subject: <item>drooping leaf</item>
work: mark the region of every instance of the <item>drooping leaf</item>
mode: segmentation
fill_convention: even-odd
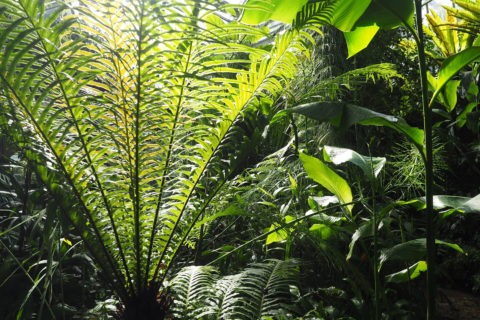
[[[368,8],[356,23],[356,26],[370,26],[375,25],[384,30],[389,30],[397,28],[405,23],[413,27],[414,19],[414,2],[410,0],[373,0]]]
[[[444,195],[433,195],[433,205],[435,210],[442,210],[450,208],[452,210],[448,210],[440,212],[440,217],[445,218],[452,214],[457,212],[466,213],[480,213],[480,194],[472,198],[467,197]],[[424,205],[425,201],[424,197],[415,200],[420,202]]]
[[[270,19],[286,23],[290,23],[293,21],[297,14],[307,2],[308,0],[293,1],[289,0],[250,0],[246,2],[243,16],[241,22],[252,25],[257,25]]]
[[[404,24],[412,26],[413,24],[414,10],[413,1],[409,0],[373,0],[365,11],[354,24],[354,27],[350,30],[341,30],[344,31],[351,31],[344,33],[346,40],[350,57],[367,47],[379,29],[388,30],[394,29]]]
[[[377,33],[380,28],[376,25],[367,26],[357,27],[353,30],[345,33],[344,34],[347,45],[348,51],[348,56],[349,58],[353,56],[367,47]]]
[[[316,102],[298,106],[290,109],[290,112],[301,114],[313,119],[323,122],[330,122],[340,128],[345,129],[356,123],[363,125],[386,126],[404,134],[419,148],[423,148],[423,130],[410,126],[401,118],[383,114],[361,107],[355,105],[338,102]]]
[[[370,4],[372,0],[344,0],[335,2],[334,13],[331,22],[333,26],[342,31],[346,32],[352,30],[358,20],[367,9]]]
[[[328,240],[335,232],[334,230],[327,225],[323,224],[315,224],[310,227],[309,231],[316,235],[318,237],[322,240]]]
[[[445,90],[446,106],[447,112],[452,112],[455,107],[457,103],[457,89],[461,81],[459,80],[449,80],[445,86]]]
[[[294,231],[294,229],[290,227],[288,228],[283,228],[269,234],[266,239],[266,245],[268,245],[275,242],[281,242],[289,238],[290,233]],[[270,227],[268,231],[272,231],[282,226],[277,223],[273,223]],[[288,214],[284,219],[285,223],[288,223],[296,219]]]
[[[424,272],[428,269],[426,261],[421,260],[415,263],[408,268],[402,270],[385,276],[386,282],[402,283],[416,278],[422,273],[420,272]]]
[[[466,124],[467,120],[467,115],[479,104],[476,102],[470,102],[464,109],[457,117],[457,126],[461,128],[462,127]]]
[[[324,160],[326,161],[330,161],[337,165],[346,162],[350,162],[354,164],[359,167],[370,180],[376,178],[384,166],[386,162],[386,158],[382,157],[372,157],[364,156],[350,149],[327,146],[324,146],[323,150]]]
[[[371,236],[373,232],[372,227],[373,220],[370,219],[362,224],[352,235],[352,238],[349,245],[349,251],[347,254],[346,261],[350,260],[353,253],[354,248],[358,240],[367,236]]]
[[[426,238],[420,238],[401,243],[396,245],[388,249],[382,251],[379,258],[379,264],[378,269],[380,271],[385,262],[390,261],[404,262],[408,262],[418,260],[426,256]],[[453,244],[443,241],[439,240],[435,240],[435,243],[449,247],[463,254],[464,252],[457,244]]]
[[[346,204],[352,202],[352,193],[350,187],[346,181],[336,173],[325,165],[323,162],[316,158],[305,154],[306,153],[300,153],[300,158],[307,173],[309,177],[324,187],[329,191],[338,197],[342,204]],[[349,205],[345,207],[350,215],[353,205]]]
[[[444,60],[438,74],[436,91],[434,93],[430,101],[430,105],[432,104],[436,97],[451,78],[457,74],[461,70],[466,66],[480,57],[480,47],[471,47],[459,53],[451,56]]]

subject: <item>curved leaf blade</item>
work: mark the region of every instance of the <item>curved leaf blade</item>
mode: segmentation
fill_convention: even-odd
[[[332,170],[326,166],[323,162],[316,158],[305,154],[300,152],[300,158],[306,171],[308,176],[331,192],[338,197],[340,201],[344,204],[351,203],[353,198],[350,186],[348,184],[345,180]],[[349,214],[351,214],[351,210],[353,207],[353,205],[349,205],[345,207]]]
[[[480,47],[471,47],[447,58],[443,62],[438,75],[436,91],[434,93],[430,101],[429,105],[431,106],[434,100],[451,78],[457,74],[461,70],[466,66],[472,62],[480,57]]]

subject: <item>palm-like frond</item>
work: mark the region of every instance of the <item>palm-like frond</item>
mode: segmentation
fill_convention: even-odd
[[[213,285],[215,280],[216,272],[213,267],[199,266],[193,266],[182,269],[172,281],[172,289],[175,293],[175,302],[172,311],[176,319],[199,318],[207,311],[208,312],[215,297],[214,287]]]
[[[44,147],[37,151],[43,162],[37,169],[50,191],[58,197],[65,215],[76,229],[110,283],[123,300],[160,286],[176,254],[191,232],[197,220],[235,167],[223,164],[221,159],[229,149],[229,136],[246,110],[257,108],[261,100],[275,98],[295,73],[299,54],[305,51],[311,36],[301,29],[288,31],[278,36],[271,50],[251,47],[238,40],[246,34],[256,37],[265,35],[262,31],[233,22],[228,25],[214,13],[219,11],[214,1],[172,1],[168,4],[144,0],[95,2],[88,0],[60,4],[29,0],[1,0],[0,5],[0,49],[3,53],[0,62],[0,81],[5,92],[4,97],[12,107],[16,117],[32,135],[32,139]]]
[[[271,260],[267,262],[254,264],[238,274],[219,278],[214,276],[214,271],[209,267],[189,267],[182,270],[172,281],[172,289],[176,297],[174,306],[175,314],[181,318],[208,319],[259,319],[270,316],[274,317],[280,314],[293,314],[293,298],[289,287],[297,284],[299,273],[298,261],[294,260],[281,261],[277,260]],[[202,306],[194,311],[191,306]]]
[[[337,0],[318,0],[316,1],[311,1],[304,6],[300,12],[298,12],[296,17],[293,23],[293,27],[298,29],[303,28],[307,26],[313,27],[314,26],[316,27],[329,24],[331,18],[335,7],[335,3]]]

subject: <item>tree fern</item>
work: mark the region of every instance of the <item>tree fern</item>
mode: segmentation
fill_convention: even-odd
[[[155,297],[180,247],[184,244],[199,218],[236,166],[233,160],[228,166],[221,161],[231,151],[229,135],[240,121],[245,110],[257,108],[262,101],[277,97],[295,72],[300,52],[305,54],[312,37],[300,28],[289,30],[277,36],[271,49],[255,48],[238,40],[244,35],[259,38],[265,35],[263,31],[234,22],[226,24],[217,13],[222,11],[214,1],[171,1],[167,3],[142,0],[97,2],[86,0],[61,3],[27,0],[1,0],[0,5],[0,49],[3,53],[0,62],[0,79],[4,92],[2,100],[11,107],[16,119],[40,146],[30,157],[36,157],[37,170],[50,191],[59,201],[65,216],[75,228],[108,281],[128,308],[136,309],[143,298],[155,304]],[[141,311],[134,311],[130,317],[140,317]]]

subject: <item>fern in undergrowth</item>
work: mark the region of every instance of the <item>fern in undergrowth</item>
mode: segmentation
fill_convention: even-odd
[[[254,264],[237,274],[223,277],[219,277],[214,268],[198,266],[183,268],[171,282],[171,288],[175,297],[173,309],[174,316],[179,319],[261,319],[265,317],[274,317],[287,316],[291,317],[295,314],[294,297],[290,290],[297,285],[299,276],[299,262],[293,259],[284,261],[276,260],[270,260],[266,262]]]

